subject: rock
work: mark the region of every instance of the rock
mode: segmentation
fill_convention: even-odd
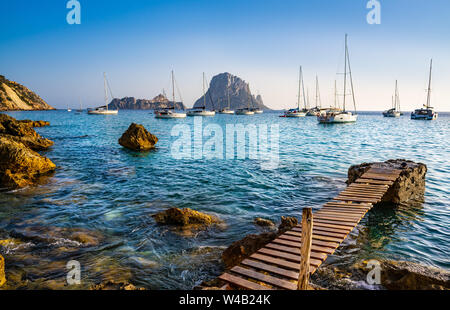
[[[372,167],[381,168],[390,168],[403,170],[402,171],[399,177],[394,183],[382,199],[382,202],[398,204],[405,203],[411,200],[417,199],[422,200],[425,192],[425,178],[427,171],[426,165],[402,159],[397,159],[395,160],[389,160],[385,162],[373,163],[364,163],[360,165],[351,166],[348,171],[348,184],[352,183],[368,170]]]
[[[91,287],[91,290],[145,290],[145,288],[139,288],[127,282],[117,282],[113,280],[109,280]]]
[[[9,188],[21,188],[32,184],[37,181],[38,177],[44,174],[54,171],[57,166],[47,158],[40,155],[28,147],[24,144],[2,136],[0,136],[0,185]]]
[[[398,262],[394,261],[383,261],[381,264],[381,284],[388,289],[393,290],[450,290],[450,273],[444,270],[415,263],[402,261]]]
[[[222,257],[224,263],[227,268],[230,268],[240,263],[240,262],[254,253],[266,244],[270,242],[278,236],[275,232],[270,232],[257,235],[253,234],[247,236],[240,240],[233,243],[223,252]]]
[[[281,222],[278,228],[278,233],[281,234],[282,234],[287,231],[292,229],[293,228],[298,225],[298,221],[297,218],[293,217],[286,217],[282,216],[281,218]]]
[[[10,139],[24,144],[32,149],[36,151],[49,149],[49,147],[53,145],[52,141],[41,137],[30,125],[30,123],[18,121],[15,119],[5,114],[0,114],[0,136],[2,136]]]
[[[132,150],[139,151],[146,151],[152,149],[158,141],[158,138],[150,133],[141,125],[136,124],[132,123],[126,132],[122,136],[119,140],[119,144],[124,147]]]
[[[158,224],[170,225],[185,226],[197,225],[204,226],[209,226],[216,223],[220,222],[216,217],[187,208],[183,209],[173,208],[169,208],[171,209],[153,215],[153,217]]]
[[[2,255],[0,255],[0,287],[1,287],[6,283],[5,270],[5,261]]]
[[[210,86],[205,96],[206,102],[206,108],[210,110],[219,110],[228,107],[228,94],[230,99],[230,106],[232,110],[248,107],[250,100],[250,108],[256,108],[264,110],[269,110],[269,108],[265,106],[260,95],[256,97],[252,95],[248,84],[240,78],[229,73],[222,73],[213,77],[211,81]],[[203,96],[195,102],[194,107],[195,108],[203,107],[204,103],[204,99]]]
[[[7,111],[30,110],[54,110],[54,108],[50,106],[41,98],[36,94],[28,89],[28,88],[13,81],[10,81],[4,77],[5,76],[0,75],[0,111]]]
[[[40,121],[24,120],[20,120],[17,122],[25,124],[31,127],[43,127],[50,126],[50,122],[46,121],[38,120]]]
[[[261,218],[255,218],[254,221],[255,225],[257,225],[263,227],[272,227],[276,225],[270,220]]]
[[[174,108],[174,102],[167,99],[165,95],[160,94],[151,100],[145,99],[136,99],[133,97],[125,97],[121,99],[113,99],[109,105],[108,104],[109,109],[130,110],[154,110],[170,108]],[[175,110],[185,110],[185,105],[181,102],[175,102]]]

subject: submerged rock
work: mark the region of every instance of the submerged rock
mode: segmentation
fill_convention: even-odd
[[[182,209],[176,208],[170,208],[169,210],[163,211],[152,216],[158,224],[170,225],[185,226],[196,225],[205,226],[209,226],[216,223],[220,222],[217,217],[200,212],[187,208]]]
[[[278,228],[278,233],[281,234],[293,228],[298,225],[298,219],[294,217],[286,217],[282,216],[281,218],[281,222]]]
[[[29,148],[24,144],[2,136],[0,136],[0,185],[9,188],[21,188],[33,184],[37,179],[40,176],[55,170],[56,166],[52,161]]]
[[[125,133],[122,136],[119,140],[119,144],[124,147],[136,151],[147,151],[153,148],[158,141],[158,138],[147,131],[144,126],[132,123]]]
[[[113,280],[111,280],[95,285],[91,287],[91,290],[145,290],[145,288],[139,288],[127,282],[117,282]]]
[[[402,170],[399,177],[390,188],[382,199],[382,202],[387,202],[397,204],[405,203],[414,199],[423,199],[425,188],[425,178],[427,171],[427,165],[420,163],[416,163],[408,160],[400,159],[390,160],[385,162],[371,163],[364,163],[359,165],[351,166],[348,171],[348,184],[352,183],[372,167],[379,168],[389,168]]]
[[[0,287],[1,287],[6,283],[5,270],[5,261],[2,255],[0,255]]]
[[[272,227],[276,225],[270,220],[261,218],[260,218],[255,218],[254,221],[255,225],[263,227]]]

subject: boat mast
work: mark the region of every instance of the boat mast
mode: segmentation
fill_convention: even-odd
[[[345,36],[345,53],[344,70],[344,81],[343,104],[343,112],[345,112],[346,108],[346,87],[347,69],[347,33]]]
[[[307,108],[307,103],[305,94],[304,83],[303,76],[302,67],[300,67],[301,78],[300,81],[302,86],[301,90],[302,88],[304,103],[304,107],[306,111]],[[300,88],[299,90],[299,102],[300,100]]]
[[[175,111],[175,92],[174,85],[175,87],[174,83],[175,85],[174,80],[174,73],[172,69],[171,73],[172,77],[172,85],[173,93],[172,91],[173,99],[173,108]]]
[[[230,111],[231,106],[230,108],[230,95],[229,91],[230,85],[230,76],[228,76],[227,95],[228,108]]]
[[[432,73],[432,60],[431,58],[430,67],[429,82],[428,86],[427,95],[427,109],[431,108],[430,107],[431,95],[431,89]]]
[[[337,82],[335,79],[334,84],[334,107],[337,108],[338,108],[337,105]]]
[[[205,74],[203,71],[203,100],[204,98],[203,102],[204,100],[203,110],[207,109],[206,108],[206,102],[205,87]]]
[[[394,106],[394,111],[397,111],[398,99],[398,82],[396,79],[395,86],[395,92],[394,96],[395,96],[394,104],[393,108]],[[399,109],[398,110],[399,112]]]
[[[346,36],[346,44],[345,42],[346,48],[346,55],[348,64],[349,74],[351,86],[352,98],[354,107],[354,111],[356,115],[356,103],[354,90],[352,74],[350,62],[350,60],[348,48],[347,37],[347,33]]]
[[[298,111],[300,111],[300,107],[301,93],[301,87],[302,83],[301,85],[302,73],[302,68],[300,65],[299,77],[299,81],[298,94],[297,107]]]
[[[105,101],[106,109],[108,112],[108,100],[107,85],[106,74],[104,71],[104,85]]]

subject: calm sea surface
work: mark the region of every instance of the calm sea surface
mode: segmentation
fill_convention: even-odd
[[[0,247],[7,262],[7,274],[13,283],[29,283],[27,288],[64,285],[65,279],[65,264],[72,259],[78,260],[82,268],[82,285],[86,287],[109,278],[128,280],[137,285],[152,289],[188,289],[221,273],[223,269],[219,256],[226,246],[248,234],[262,232],[252,224],[255,217],[263,217],[278,222],[282,215],[299,216],[303,207],[318,208],[345,188],[346,174],[350,165],[365,162],[404,158],[425,163],[428,167],[425,203],[418,202],[396,208],[376,208],[369,213],[336,254],[328,259],[327,264],[349,265],[365,259],[382,258],[413,261],[450,270],[450,209],[448,201],[450,192],[450,114],[441,114],[437,121],[411,121],[407,112],[401,119],[384,119],[380,113],[361,113],[357,124],[320,126],[314,117],[295,119],[279,118],[277,113],[248,116],[219,115],[203,119],[203,124],[216,123],[225,128],[226,123],[279,124],[280,132],[278,169],[262,170],[260,161],[251,159],[237,160],[175,160],[171,154],[171,145],[177,139],[169,134],[175,124],[193,124],[192,117],[181,120],[158,120],[148,111],[120,111],[118,116],[92,116],[63,111],[46,112],[18,112],[9,114],[18,119],[46,120],[52,122],[50,127],[35,129],[42,135],[54,141],[55,145],[45,153],[58,167],[57,172],[38,187],[9,192],[0,192],[0,240],[32,234],[38,237]],[[217,215],[226,225],[188,235],[155,224],[152,215],[169,207],[189,208]],[[156,150],[142,154],[126,151],[116,141],[132,122],[142,124],[160,139]],[[101,243],[87,248],[62,237],[49,243],[46,236],[58,236],[61,228],[81,229],[95,235]]]

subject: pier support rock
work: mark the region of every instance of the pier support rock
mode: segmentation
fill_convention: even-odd
[[[118,141],[120,145],[126,148],[136,151],[147,151],[153,148],[158,141],[158,138],[147,131],[143,126],[138,124],[132,123],[126,132],[122,136]]]
[[[416,199],[423,199],[425,191],[425,179],[427,171],[427,166],[424,164],[402,159],[397,159],[393,160],[389,160],[385,162],[365,163],[358,165],[351,166],[348,171],[348,179],[347,183],[350,184],[354,182],[362,175],[371,168],[397,169],[402,170],[399,177],[386,193],[382,199],[382,202],[400,204]]]

